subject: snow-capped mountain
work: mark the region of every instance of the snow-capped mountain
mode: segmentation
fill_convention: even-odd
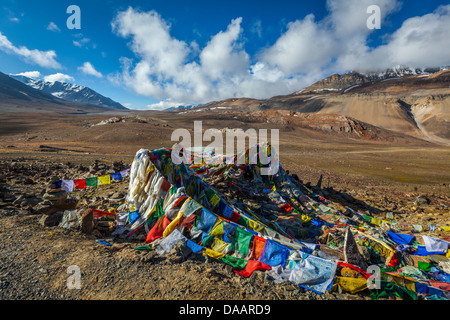
[[[53,82],[47,82],[33,79],[20,75],[11,75],[9,76],[33,88],[49,94],[59,99],[75,102],[92,104],[95,105],[115,109],[127,109],[127,108],[111,99],[106,97],[87,87],[75,84],[57,81]]]
[[[425,68],[416,68],[405,66],[399,66],[401,65],[381,71],[377,72],[374,71],[368,72],[356,70],[354,71],[368,78],[375,80],[381,80],[385,79],[392,78],[402,77],[410,75],[426,75],[433,74],[437,72],[450,69],[447,67]]]

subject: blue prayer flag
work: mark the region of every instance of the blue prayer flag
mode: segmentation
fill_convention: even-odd
[[[286,263],[286,259],[288,251],[286,247],[270,239],[267,239],[260,257],[259,260],[260,261],[267,264],[271,266],[281,265],[284,267]]]
[[[202,213],[197,219],[197,228],[207,233],[209,233],[211,229],[214,225],[216,221],[217,217],[212,213],[206,209],[202,207],[203,211]]]

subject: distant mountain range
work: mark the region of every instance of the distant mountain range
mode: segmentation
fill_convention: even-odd
[[[89,103],[64,100],[52,94],[33,87],[15,79],[5,74],[0,72],[0,113],[8,112],[43,112],[50,113],[73,114],[100,113],[115,111],[116,112],[126,111],[126,108],[116,109],[117,105],[108,106]],[[83,90],[79,90],[80,94]],[[93,98],[92,102],[96,101]]]
[[[35,80],[22,75],[9,75],[10,77],[27,85],[32,88],[53,96],[55,98],[73,102],[90,104],[102,107],[113,109],[126,110],[127,108],[109,98],[104,96],[89,88],[75,84],[56,81],[54,82],[47,82],[39,80]]]
[[[180,105],[181,106],[171,107],[164,109],[164,111],[176,111],[192,109],[193,108],[198,106],[200,105],[190,105],[186,106]]]
[[[420,68],[397,67],[381,72],[372,72],[354,71],[343,74],[333,74],[305,88],[290,94],[276,96],[263,100],[247,98],[235,98],[212,102],[189,109],[184,109],[173,111],[187,114],[195,112],[200,117],[202,112],[214,112],[216,117],[223,114],[239,111],[250,113],[267,110],[288,110],[301,120],[300,114],[341,115],[375,126],[395,132],[442,144],[450,145],[450,71],[448,67],[418,69]]]

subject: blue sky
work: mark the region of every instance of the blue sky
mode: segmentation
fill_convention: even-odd
[[[2,0],[0,7],[0,71],[9,74],[29,73],[42,79],[59,79],[87,86],[131,108],[138,109],[152,108],[157,109],[182,104],[194,104],[234,97],[267,98],[274,95],[291,93],[333,73],[341,73],[351,70],[377,70],[398,65],[420,67],[450,65],[450,37],[446,34],[450,28],[450,1],[441,0],[417,1],[381,0],[249,1],[199,1],[125,1],[60,1]],[[65,24],[70,15],[66,12],[67,6],[77,4],[81,10],[81,29],[69,30]],[[381,9],[381,29],[369,29],[365,23],[371,14],[366,12],[367,7],[374,4]]]

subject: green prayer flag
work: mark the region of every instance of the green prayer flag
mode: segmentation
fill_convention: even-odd
[[[212,240],[216,237],[212,235],[207,235],[206,237],[202,239],[202,245],[204,246],[208,246],[208,244],[212,242]]]
[[[237,224],[247,227],[248,223],[248,219],[242,215],[240,215],[238,220],[237,223]]]
[[[246,266],[248,262],[248,260],[243,259],[227,255],[224,257],[220,258],[221,261],[228,264],[237,269],[244,269]]]
[[[149,251],[154,249],[148,246],[139,246],[134,248],[136,250],[147,250]]]
[[[428,272],[432,271],[431,270],[432,265],[429,263],[421,261],[418,261],[418,268],[423,271]]]
[[[96,186],[98,185],[98,181],[97,177],[90,177],[85,179],[86,181],[86,186]]]
[[[253,235],[253,234],[247,231],[237,227],[235,230],[233,237],[232,242],[230,246],[230,250],[238,253],[244,257],[247,256],[249,248]]]
[[[378,299],[382,297],[394,297],[392,298],[398,297],[402,299],[403,300],[417,300],[417,294],[414,292],[402,287],[389,282],[389,281],[380,280],[381,288],[382,289],[377,289],[373,291],[370,295],[372,299]]]

